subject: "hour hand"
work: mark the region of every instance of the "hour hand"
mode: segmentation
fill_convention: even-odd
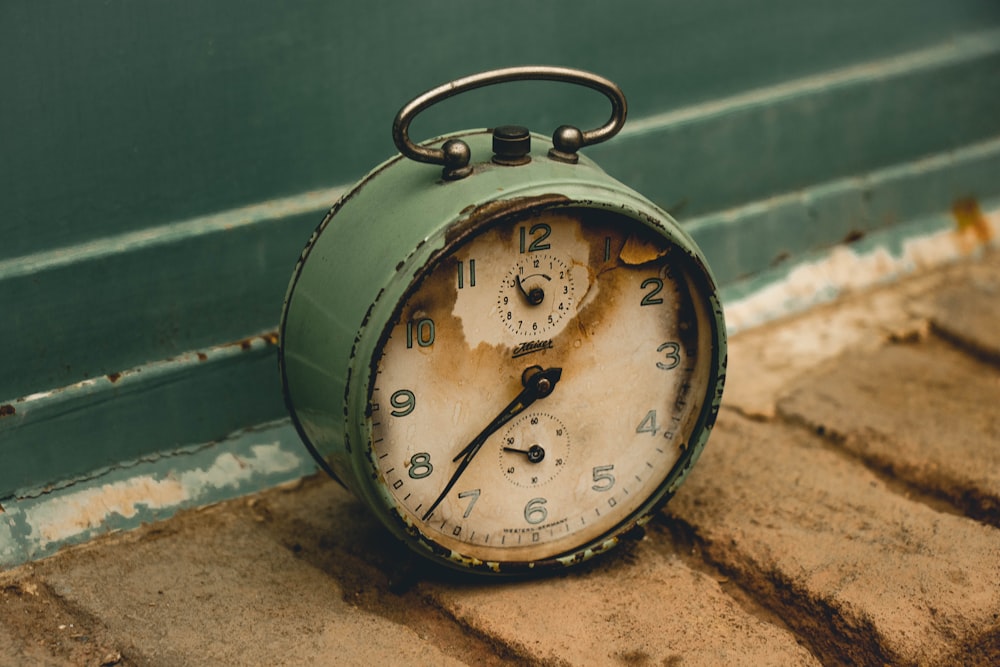
[[[542,288],[538,287],[534,287],[529,290],[525,289],[519,275],[515,275],[515,283],[518,289],[529,305],[533,306],[538,305],[544,300],[544,292]],[[551,280],[551,278],[542,274],[537,274],[548,280]]]

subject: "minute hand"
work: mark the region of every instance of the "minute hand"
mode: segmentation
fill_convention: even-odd
[[[523,379],[524,389],[478,435],[455,456],[453,461],[461,461],[441,493],[424,514],[421,520],[426,521],[451,490],[465,470],[490,436],[514,417],[522,412],[536,401],[550,395],[561,376],[561,368],[549,368],[530,373],[527,370]]]

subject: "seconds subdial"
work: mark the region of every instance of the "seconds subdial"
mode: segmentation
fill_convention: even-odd
[[[560,257],[547,253],[531,253],[518,261],[504,277],[498,294],[497,311],[503,323],[512,333],[528,337],[534,337],[548,332],[575,310],[575,292],[570,268]]]
[[[557,418],[546,413],[532,412],[523,415],[511,424],[503,434],[499,459],[501,468],[506,478],[517,486],[529,488],[545,484],[557,476],[568,464],[570,452],[570,438],[565,425]]]

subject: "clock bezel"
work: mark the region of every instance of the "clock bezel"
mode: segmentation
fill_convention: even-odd
[[[401,266],[397,276],[406,286],[387,285],[371,308],[352,355],[354,362],[347,387],[347,438],[360,446],[350,447],[357,477],[368,481],[361,491],[384,525],[412,549],[454,569],[508,575],[548,571],[586,561],[615,547],[623,536],[643,525],[674,495],[702,451],[717,416],[725,373],[726,345],[722,312],[714,281],[699,251],[670,216],[643,201],[624,201],[619,192],[609,197],[577,198],[563,194],[545,194],[492,200],[441,226],[426,245],[436,249],[426,257],[415,251]],[[382,476],[374,451],[371,412],[372,382],[391,330],[399,323],[403,307],[433,269],[469,240],[492,226],[512,224],[557,209],[601,209],[622,215],[651,230],[684,253],[685,272],[694,282],[692,292],[706,300],[706,320],[711,328],[709,373],[703,402],[687,446],[664,479],[639,507],[598,537],[549,558],[527,561],[483,561],[443,546],[397,509],[398,502]],[[351,421],[351,414],[363,417]],[[590,190],[589,195],[603,194]]]

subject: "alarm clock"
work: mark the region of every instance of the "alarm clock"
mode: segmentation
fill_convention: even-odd
[[[616,84],[592,73],[559,67],[534,66],[495,70],[453,81],[416,97],[399,111],[391,129],[399,154],[378,166],[334,205],[307,242],[291,277],[280,322],[279,367],[285,401],[294,426],[321,468],[354,492],[391,533],[427,559],[465,571],[504,575],[549,571],[580,563],[615,546],[626,533],[646,522],[675,492],[701,453],[718,414],[726,368],[726,330],[715,282],[699,248],[667,212],[614,179],[578,150],[617,135],[626,120],[626,100]],[[573,83],[600,92],[610,101],[612,114],[604,127],[585,131],[564,124],[550,138],[513,125],[459,132],[416,144],[408,136],[413,117],[441,100],[483,86],[528,79]]]

